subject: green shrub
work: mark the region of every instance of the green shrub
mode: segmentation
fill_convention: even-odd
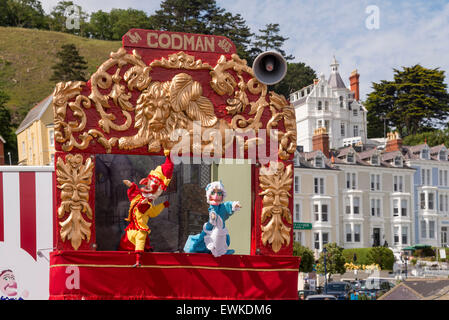
[[[308,248],[301,245],[297,242],[294,242],[293,247],[293,255],[296,256],[301,257],[299,272],[312,272],[313,270],[313,265],[315,261],[313,251]]]
[[[388,248],[382,247],[374,247],[370,248],[343,249],[343,254],[347,263],[352,262],[357,265],[369,265],[374,263],[379,265],[382,270],[392,270],[394,262],[394,255],[392,251]],[[355,262],[353,261],[354,253],[356,254],[357,258]]]
[[[343,252],[343,256],[345,257],[345,261],[348,263],[352,262],[357,265],[365,265],[370,264],[368,258],[368,254],[371,248],[357,248],[353,249],[344,249]],[[354,263],[353,259],[355,253],[357,257],[357,259]]]
[[[381,268],[383,270],[391,270],[393,269],[393,265],[395,260],[393,252],[389,248],[383,247],[374,247],[369,250],[368,257],[369,263],[374,263],[378,264]]]

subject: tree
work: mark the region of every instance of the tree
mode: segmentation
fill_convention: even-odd
[[[308,248],[304,246],[300,245],[300,243],[296,242],[294,242],[293,247],[293,255],[301,258],[299,270],[301,272],[312,272],[313,270],[313,265],[315,260],[313,252]]]
[[[403,67],[403,70],[394,69],[394,81],[389,81],[383,80],[379,83],[373,83],[373,92],[370,93],[365,104],[368,110],[368,119],[379,119],[368,127],[369,135],[378,134],[382,126],[379,120],[385,118],[387,125],[396,127],[402,137],[406,137],[407,135],[419,133],[446,123],[449,112],[449,95],[447,91],[447,86],[444,82],[445,78],[444,71],[437,69],[427,69],[418,64],[411,67]]]
[[[381,268],[383,270],[392,270],[395,259],[394,255],[391,249],[383,247],[372,247],[368,253],[368,257],[369,263],[374,264],[378,264]]]
[[[310,67],[301,62],[297,63],[287,63],[287,72],[284,79],[280,82],[272,86],[270,86],[270,90],[272,90],[279,94],[283,94],[287,99],[291,93],[313,83],[313,80],[317,78],[316,72]]]
[[[226,36],[236,45],[237,53],[240,57],[249,61],[250,55],[248,54],[251,41],[252,34],[243,17],[239,14],[234,15],[222,8],[218,7],[215,0],[193,0],[189,1],[177,0],[166,0],[161,3],[161,9],[156,11],[154,15],[150,16],[150,23],[153,29],[170,31],[205,34]]]
[[[345,263],[346,263],[345,258],[343,254],[343,248],[339,247],[336,243],[329,243],[324,246],[327,250],[326,255],[326,265],[327,273],[329,274],[329,278],[334,274],[342,274],[346,272]],[[318,260],[317,268],[317,272],[324,275],[324,251],[322,251]]]
[[[50,80],[55,81],[78,81],[76,80],[86,81],[87,75],[86,77],[87,64],[83,57],[79,55],[79,52],[74,44],[65,44],[61,48],[61,50],[56,54],[60,61],[56,64],[52,66],[53,74]]]
[[[48,21],[40,1],[36,0],[6,0],[7,9],[8,15],[8,19],[11,26],[27,28],[48,29]]]
[[[280,53],[287,61],[294,60],[294,56],[290,55],[287,56],[285,52],[282,48],[285,41],[289,39],[289,38],[282,37],[279,33],[280,33],[280,28],[279,24],[275,24],[269,23],[271,24],[267,24],[265,29],[259,29],[260,34],[255,36],[255,41],[253,44],[254,47],[251,52],[254,58],[259,54],[265,51],[274,50]]]
[[[73,2],[71,1],[59,1],[53,9],[50,14],[49,19],[49,24],[50,30],[69,33],[78,35],[83,36],[85,35],[85,31],[87,24],[88,14],[83,11],[81,6],[77,5],[76,6],[78,8],[78,12],[74,12],[70,10],[70,7],[75,6]],[[67,15],[76,15],[76,18],[79,19],[79,28],[67,28],[67,22],[70,17]],[[70,27],[72,25],[69,23]]]
[[[112,24],[109,13],[99,10],[99,11],[92,13],[90,18],[89,29],[89,33],[93,38],[103,40],[111,40],[113,36],[112,29]]]
[[[14,132],[14,128],[12,126],[11,118],[11,114],[9,110],[6,106],[7,101],[9,100],[9,96],[4,92],[0,89],[0,135],[4,138],[6,142],[4,146],[5,163],[9,163],[9,159],[7,158],[8,152],[11,152],[11,157],[13,162],[15,163],[17,158],[17,145],[16,136]]]

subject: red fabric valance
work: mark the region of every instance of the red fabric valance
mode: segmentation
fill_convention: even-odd
[[[239,300],[260,299],[272,299],[293,300],[297,299],[297,285],[299,262],[299,257],[277,256],[263,256],[227,255],[216,258],[208,254],[162,253],[144,253],[142,260],[142,267],[136,268],[131,267],[135,261],[134,252],[113,252],[75,251],[59,251],[51,253],[50,268],[50,299],[208,299],[235,299]]]

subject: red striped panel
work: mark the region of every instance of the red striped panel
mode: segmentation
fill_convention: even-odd
[[[3,174],[4,173],[0,172],[0,241],[4,242],[4,216],[3,197]]]
[[[20,198],[20,242],[21,248],[27,252],[36,260],[36,215],[35,172],[19,172]]]

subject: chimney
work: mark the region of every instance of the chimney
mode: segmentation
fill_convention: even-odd
[[[402,140],[400,137],[398,132],[391,132],[387,133],[387,139],[385,152],[397,151],[401,151],[402,147]]]
[[[327,133],[327,131],[325,127],[321,127],[316,129],[312,138],[313,150],[313,151],[320,150],[321,150],[326,157],[329,158],[330,153],[329,144],[329,137]]]
[[[360,75],[358,74],[357,69],[353,71],[352,72],[349,78],[350,82],[350,86],[351,90],[355,95],[355,100],[357,100],[357,102],[360,98],[359,93],[359,79]]]

